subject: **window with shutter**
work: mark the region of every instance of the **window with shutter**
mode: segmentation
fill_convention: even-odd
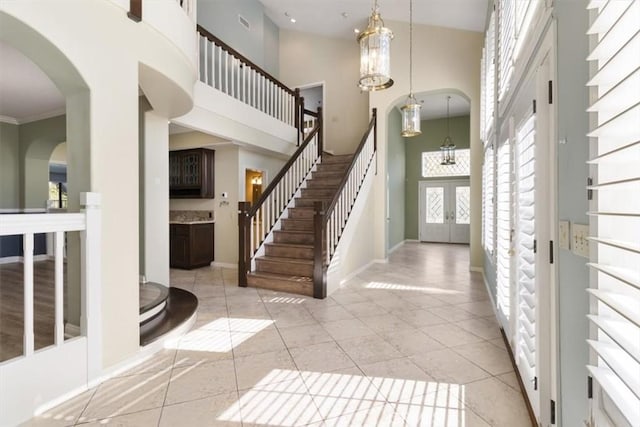
[[[483,233],[484,247],[487,253],[493,257],[494,251],[494,181],[494,163],[495,163],[493,146],[489,145],[485,151],[485,156],[483,166]]]
[[[507,138],[500,146],[498,150],[497,167],[497,302],[498,309],[507,321],[510,316],[510,309],[511,253],[511,156],[510,142]]]
[[[518,2],[511,0],[501,0],[498,4],[499,15],[498,16],[498,100],[501,101],[509,89],[514,66],[514,59],[513,54],[515,43],[515,4]]]
[[[493,128],[494,121],[495,101],[495,71],[496,67],[495,42],[495,12],[492,12],[489,23],[485,39],[486,68],[484,84],[486,96],[485,97],[485,133],[487,137],[485,143],[488,143],[488,136]]]
[[[593,130],[587,135],[594,139],[590,166],[594,184],[588,188],[594,192],[594,199],[591,203],[591,284],[588,291],[592,298],[591,311],[588,317],[593,326],[588,343],[592,351],[588,369],[595,382],[593,413],[598,426],[640,426],[640,420],[640,0],[617,0],[613,1],[591,1],[587,8],[592,9],[592,23],[588,32],[594,39],[588,61],[594,64],[592,76],[587,85],[592,88],[592,103],[588,111],[594,115]]]
[[[517,337],[517,354],[516,361],[530,400],[537,408],[536,398],[537,394],[534,385],[534,380],[537,375],[537,361],[536,357],[537,341],[537,312],[535,246],[535,115],[531,109],[516,131],[516,180],[517,208],[516,219],[517,247],[517,280],[518,284]]]

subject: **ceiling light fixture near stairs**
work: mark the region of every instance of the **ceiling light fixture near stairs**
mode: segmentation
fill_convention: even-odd
[[[402,129],[401,136],[406,137],[413,137],[421,134],[421,122],[420,114],[421,106],[417,101],[412,91],[412,30],[413,0],[410,0],[410,28],[410,44],[409,57],[410,61],[409,66],[409,75],[410,91],[403,107],[401,107],[402,119]]]
[[[447,96],[447,135],[444,140],[443,143],[440,147],[441,153],[442,154],[441,165],[452,165],[456,163],[455,158],[455,151],[456,147],[453,143],[450,137],[450,120],[449,107],[451,96]]]
[[[374,91],[386,89],[392,86],[394,83],[390,76],[390,44],[393,37],[392,31],[385,27],[379,11],[377,0],[374,0],[374,5],[372,13],[369,19],[368,27],[357,36],[357,40],[360,45],[360,75],[359,86],[362,90],[369,91]]]

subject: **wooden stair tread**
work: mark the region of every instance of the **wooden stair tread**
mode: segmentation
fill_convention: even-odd
[[[313,245],[298,244],[292,243],[287,243],[271,242],[269,243],[265,243],[266,246],[274,246],[285,247],[295,249],[313,249]]]
[[[293,275],[289,275],[264,272],[255,271],[248,273],[249,276],[260,277],[269,279],[273,279],[290,281],[303,284],[312,284],[312,277]]]
[[[259,257],[255,259],[273,262],[287,263],[296,264],[300,264],[309,265],[313,264],[313,260],[304,259],[298,258],[282,257],[278,257],[264,255]]]

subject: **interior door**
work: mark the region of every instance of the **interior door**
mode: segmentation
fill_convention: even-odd
[[[454,181],[420,181],[419,214],[420,219],[419,240],[425,242],[460,243],[469,243],[470,225],[470,188],[468,180],[458,180]]]

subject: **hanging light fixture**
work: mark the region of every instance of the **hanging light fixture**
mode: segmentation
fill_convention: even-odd
[[[374,7],[371,15],[369,19],[368,28],[357,35],[357,40],[360,45],[360,75],[359,86],[362,90],[371,91],[381,90],[391,87],[394,83],[390,76],[390,44],[394,34],[389,29],[384,27],[384,23],[380,15],[377,0],[374,0]]]
[[[421,134],[421,127],[420,114],[421,106],[417,101],[412,92],[412,8],[413,0],[410,0],[410,51],[409,55],[410,59],[409,70],[409,77],[410,89],[408,97],[403,107],[401,107],[402,121],[402,129],[401,136],[406,137],[413,137]]]
[[[450,121],[449,112],[450,114],[449,105],[451,96],[447,96],[447,135],[444,140],[440,148],[442,156],[441,161],[441,165],[451,165],[455,164],[455,151],[456,147],[453,143],[450,137]]]

